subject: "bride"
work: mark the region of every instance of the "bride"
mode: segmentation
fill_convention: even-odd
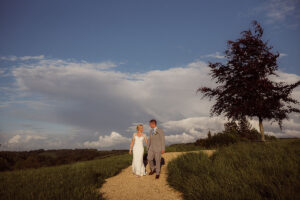
[[[144,125],[141,124],[137,125],[137,132],[133,134],[133,135],[130,146],[129,154],[132,154],[132,149],[133,151],[132,170],[133,173],[138,177],[145,175],[146,175],[146,170],[143,161],[144,147],[143,142],[144,140],[147,145],[147,138],[145,134],[143,134],[143,126]]]

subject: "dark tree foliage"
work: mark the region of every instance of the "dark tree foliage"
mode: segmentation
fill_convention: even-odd
[[[240,119],[238,123],[239,128],[238,130],[242,137],[246,137],[250,132],[252,129],[252,127],[248,120],[247,121],[246,117],[244,117]]]
[[[242,37],[234,41],[229,40],[227,43],[227,49],[225,52],[225,57],[228,61],[224,64],[219,62],[214,63],[208,62],[211,69],[211,75],[218,85],[216,88],[201,87],[196,91],[202,93],[203,97],[207,97],[210,99],[215,98],[216,102],[211,109],[211,115],[219,115],[224,114],[228,119],[237,120],[247,116],[251,118],[256,116],[259,120],[260,130],[262,137],[264,141],[264,132],[262,122],[264,120],[272,120],[278,123],[279,126],[282,130],[282,119],[288,119],[288,114],[295,112],[300,112],[299,108],[293,107],[300,102],[290,96],[293,90],[300,85],[300,80],[293,84],[289,84],[282,82],[276,82],[271,80],[271,76],[277,77],[276,71],[278,68],[277,60],[279,56],[278,52],[274,53],[271,51],[273,47],[268,45],[268,41],[262,41],[263,29],[257,21],[253,21],[253,29],[251,29],[241,32]]]
[[[211,132],[210,129],[207,135],[208,138],[211,138],[212,134],[211,136]]]
[[[237,122],[231,121],[224,124],[224,132],[227,133],[237,133],[238,131],[238,125],[235,123]]]

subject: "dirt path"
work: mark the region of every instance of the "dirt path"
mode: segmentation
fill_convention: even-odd
[[[132,173],[131,165],[127,168],[122,170],[119,174],[113,177],[108,178],[104,184],[100,189],[100,191],[103,195],[103,197],[109,200],[138,200],[142,199],[163,200],[177,200],[182,199],[181,193],[175,190],[168,185],[166,180],[167,176],[167,165],[169,161],[186,152],[171,152],[163,154],[166,164],[162,166],[159,180],[154,179],[156,174],[143,176],[138,178]],[[215,151],[213,150],[205,150],[201,151],[210,155]],[[150,171],[149,164],[146,168],[147,173],[151,172]],[[192,151],[195,152],[201,152],[199,151]]]

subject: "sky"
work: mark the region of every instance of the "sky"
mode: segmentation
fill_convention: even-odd
[[[274,47],[273,52],[280,52],[278,77],[273,80],[291,83],[300,80],[300,1],[296,0],[206,1],[183,0],[145,1],[117,1],[113,0],[87,1],[29,0],[25,1],[1,0],[0,6],[0,150],[19,150],[72,148],[127,149],[137,124],[141,123],[145,125],[145,132],[148,136],[148,121],[153,118],[158,119],[158,126],[164,130],[167,144],[192,142],[199,138],[206,137],[208,131],[217,132],[223,130],[223,124],[227,121],[224,117],[209,116],[209,109],[214,104],[195,92],[201,86],[215,87],[215,83],[209,76],[208,62],[225,62],[224,55],[227,41],[239,38],[241,31],[249,29],[252,21],[257,20],[264,29],[264,38]],[[266,133],[280,137],[300,137],[300,114],[291,114],[289,119],[284,121],[282,131],[278,128],[277,123],[264,122]],[[295,99],[300,100],[300,90],[298,87],[292,94]],[[251,124],[257,129],[257,119],[252,119]]]

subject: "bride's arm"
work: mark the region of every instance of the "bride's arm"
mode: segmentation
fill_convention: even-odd
[[[145,134],[144,137],[145,143],[147,146],[147,138]]]
[[[130,146],[129,153],[130,154],[131,154],[132,148],[134,143],[135,137],[134,138],[135,134],[133,134],[133,135]]]

